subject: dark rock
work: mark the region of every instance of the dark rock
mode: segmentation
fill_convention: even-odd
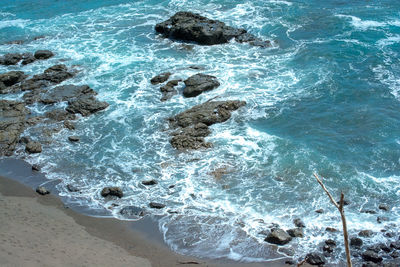
[[[400,256],[400,252],[399,251],[395,251],[389,255],[393,258],[399,258]]]
[[[85,95],[86,96],[96,95],[97,93],[87,85],[80,86],[70,85],[62,85],[64,86],[59,86],[54,88],[47,94],[42,97],[40,101],[44,104],[53,104],[58,102],[67,101],[72,99],[81,97]]]
[[[389,211],[389,206],[385,204],[380,204],[379,207],[379,209],[386,211]]]
[[[30,91],[24,94],[22,98],[23,98],[24,102],[28,105],[30,105],[39,101],[40,99],[40,95],[43,91],[44,90],[36,89],[31,91]]]
[[[20,138],[19,143],[21,143],[26,144],[30,142],[31,140],[29,137],[25,136],[24,136]]]
[[[390,218],[382,216],[378,216],[377,218],[377,222],[380,223],[390,220],[388,219]]]
[[[56,109],[58,110],[55,110],[49,111],[45,113],[45,117],[46,117],[52,120],[57,121],[71,120],[75,120],[76,118],[76,116],[75,115],[68,112],[64,110]]]
[[[145,210],[139,207],[133,206],[126,206],[120,210],[120,214],[126,217],[131,217],[144,216],[145,214]]]
[[[175,88],[181,80],[172,80],[168,82],[167,83],[167,84],[161,87],[160,88],[161,93],[162,91],[162,96],[161,101],[163,102],[170,99],[170,98],[178,93],[176,89]]]
[[[268,236],[265,239],[265,241],[273,244],[280,245],[284,245],[288,243],[292,240],[292,237],[282,229],[272,229]]]
[[[52,52],[48,50],[39,50],[35,52],[34,57],[39,60],[47,59],[52,57],[54,56],[53,52]]]
[[[389,253],[392,249],[390,247],[383,243],[382,243],[380,244],[379,245],[381,250],[382,250],[387,253]]]
[[[166,73],[162,73],[152,78],[150,82],[154,85],[165,82],[166,81],[167,81],[172,74],[169,72],[164,72]]]
[[[0,74],[0,93],[7,93],[8,91],[7,92],[6,88],[14,85],[24,80],[27,76],[21,71],[11,71],[6,73]]]
[[[363,230],[359,232],[358,235],[362,237],[371,237],[373,235],[373,231],[369,230]]]
[[[142,184],[145,185],[155,185],[159,183],[155,180],[153,179],[151,180],[142,181]]]
[[[373,251],[377,253],[378,253],[382,250],[381,249],[379,245],[374,245],[370,246],[366,249],[369,250]]]
[[[66,187],[69,192],[78,192],[81,190],[75,186],[71,184],[68,184]]]
[[[365,262],[367,263],[363,263],[362,267],[378,267],[381,266],[377,264],[372,262]]]
[[[400,240],[396,241],[390,243],[390,247],[396,249],[396,250],[400,250]]]
[[[183,91],[183,95],[186,97],[195,97],[206,91],[208,91],[220,86],[220,83],[218,82],[216,77],[210,75],[200,74],[200,73],[190,77],[186,80],[184,82],[186,86]]]
[[[36,188],[36,192],[41,195],[43,195],[50,194],[50,190],[49,192],[45,187],[41,186],[40,186]]]
[[[377,214],[378,213],[374,210],[366,209],[365,210],[361,210],[361,213],[373,214]]]
[[[326,227],[325,231],[326,230],[328,232],[337,232],[339,231],[335,228],[331,227]]]
[[[235,38],[239,42],[247,42],[252,43],[255,45],[261,45],[263,41],[248,33],[243,29],[237,29],[227,26],[223,22],[209,19],[198,14],[190,12],[178,12],[169,19],[155,26],[155,30],[165,37],[184,41],[195,42],[202,45],[210,45],[226,43]],[[263,43],[266,47],[271,45],[268,41]]]
[[[101,192],[101,196],[105,197],[110,196],[116,196],[120,198],[124,197],[123,196],[123,192],[121,188],[117,187],[105,187]]]
[[[328,253],[332,253],[334,249],[333,248],[333,247],[328,245],[324,245],[322,248],[324,252]]]
[[[361,256],[362,256],[363,260],[368,261],[375,262],[373,263],[378,263],[382,261],[383,260],[381,256],[377,255],[379,254],[375,252],[370,250],[365,250],[367,251],[363,252]]]
[[[167,206],[164,204],[154,202],[150,202],[152,203],[149,203],[150,208],[159,209],[161,209]]]
[[[21,64],[23,65],[27,65],[32,63],[36,61],[36,59],[32,53],[25,53],[21,56],[23,56]]]
[[[18,64],[18,62],[22,60],[22,54],[16,53],[9,53],[0,58],[0,64],[3,65],[14,65]]]
[[[306,255],[306,262],[310,264],[311,265],[323,265],[325,264],[325,260],[323,256],[321,254],[314,252]]]
[[[95,97],[91,96],[85,96],[69,101],[68,102],[68,107],[65,109],[69,112],[74,114],[79,113],[83,116],[88,116],[99,111],[106,109],[109,105],[107,102],[102,102],[96,99]]]
[[[387,237],[392,238],[396,236],[396,233],[394,232],[386,232],[384,235]]]
[[[292,248],[280,247],[279,250],[279,252],[286,254],[288,256],[294,256],[295,252],[296,251]]]
[[[183,134],[179,135],[176,135],[171,138],[170,142],[172,146],[176,149],[181,150],[194,150],[211,148],[214,146],[210,143],[205,141],[206,140],[202,137],[196,137],[188,135]]]
[[[28,143],[27,143],[25,148],[26,152],[31,153],[29,154],[37,153],[41,153],[42,151],[42,147],[40,143],[36,141],[32,141]]]
[[[326,241],[325,239],[325,244],[332,247],[336,247],[337,244],[336,243],[333,239],[327,239]]]
[[[293,220],[293,222],[297,228],[298,227],[304,228],[306,227],[304,223],[300,218],[297,218]]]
[[[295,261],[291,260],[287,260],[286,259],[285,264],[290,265],[296,265]]]
[[[344,203],[343,201],[344,206],[349,205],[351,202],[349,200],[345,199],[344,198]],[[337,204],[340,205],[340,201],[341,200],[337,201]]]
[[[303,228],[295,228],[287,230],[287,233],[292,237],[298,237],[302,238],[304,237],[304,233]]]
[[[33,171],[40,171],[40,166],[36,164],[33,164],[31,168]]]
[[[63,124],[64,124],[64,127],[70,130],[74,130],[76,129],[75,124],[68,120],[65,120]]]
[[[45,70],[43,74],[36,75],[35,74],[31,80],[34,82],[37,81],[42,80],[50,82],[54,84],[57,84],[62,82],[73,77],[75,75],[74,74],[68,71],[67,67],[63,64],[58,64],[60,65],[55,65]]]
[[[316,210],[315,211],[315,212],[320,214],[325,212],[324,211],[323,209],[318,209]]]
[[[74,142],[79,142],[80,140],[81,139],[77,136],[69,136],[68,139],[69,141]]]
[[[171,186],[167,187],[171,189],[175,187],[175,185],[169,185]]]
[[[351,237],[350,240],[350,246],[353,247],[360,248],[363,244],[363,243],[362,239],[361,239],[357,237]]]

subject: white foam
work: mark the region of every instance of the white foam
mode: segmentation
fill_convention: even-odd
[[[13,20],[1,20],[0,23],[0,29],[11,27],[25,28],[30,22],[30,20],[19,19],[15,19]]]
[[[351,23],[353,27],[363,31],[370,29],[373,29],[387,26],[387,24],[386,22],[382,22],[370,20],[363,20],[355,16],[348,15],[344,15],[338,14],[337,17],[343,18],[347,18],[351,20]]]

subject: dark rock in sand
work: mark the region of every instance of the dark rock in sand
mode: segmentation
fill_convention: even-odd
[[[28,143],[27,143],[25,148],[26,152],[31,153],[29,154],[37,153],[41,153],[42,151],[42,147],[40,143],[36,141],[32,141]]]
[[[368,251],[363,252],[361,256],[362,256],[363,260],[368,261],[370,261],[376,263],[382,262],[383,258],[376,253],[376,252],[370,250],[366,250]]]
[[[81,139],[77,136],[69,136],[68,139],[70,142],[79,142],[80,140]]]
[[[76,129],[75,124],[68,120],[65,120],[63,124],[64,124],[64,127],[70,130],[74,130]]]
[[[9,53],[7,54],[6,54],[0,58],[0,64],[3,65],[15,65],[22,60],[22,54],[16,53]]]
[[[27,115],[28,111],[23,103],[14,101],[6,100],[0,100],[0,156],[10,156],[13,152],[20,138],[19,138],[25,127],[26,113]]]
[[[133,206],[128,206],[126,207],[125,207],[120,210],[120,214],[126,217],[131,217],[144,216],[145,214],[145,210],[139,207]]]
[[[40,101],[44,104],[53,104],[58,102],[67,101],[72,99],[81,97],[85,95],[86,96],[96,95],[97,93],[87,85],[80,86],[72,85],[64,85],[62,86],[58,86],[54,88],[45,95],[42,97]]]
[[[69,192],[79,192],[80,190],[80,189],[73,185],[70,184],[69,183],[66,187]]]
[[[360,248],[363,244],[363,243],[362,239],[361,239],[357,237],[351,237],[350,240],[350,245],[351,247]]]
[[[52,52],[48,50],[39,50],[35,52],[34,57],[39,60],[48,59],[54,56],[53,52]]]
[[[178,12],[169,19],[156,25],[154,30],[167,38],[198,43],[202,45],[213,45],[226,43],[233,39],[239,42],[247,42],[253,45],[267,47],[271,46],[269,41],[263,41],[253,35],[248,33],[245,29],[237,29],[226,25],[223,22],[209,19],[198,14],[190,12]]]
[[[369,230],[363,230],[359,232],[358,235],[362,237],[371,237],[373,235],[373,231]]]
[[[153,179],[151,180],[142,181],[142,184],[145,185],[155,185],[159,183],[155,180]]]
[[[161,101],[163,102],[170,99],[170,98],[178,93],[176,89],[175,88],[181,80],[172,80],[168,82],[167,83],[167,84],[161,87],[160,88],[161,93],[162,91],[162,96]]]
[[[298,237],[303,238],[304,236],[304,232],[303,228],[295,228],[287,230],[287,233],[292,237]]]
[[[200,74],[200,73],[190,77],[186,80],[184,82],[186,86],[183,91],[183,95],[186,97],[195,97],[206,91],[208,91],[218,87],[220,84],[217,79],[216,77],[210,75]]]
[[[59,109],[55,110],[49,111],[45,113],[45,117],[46,117],[52,120],[57,121],[70,120],[74,120],[76,119],[76,115],[74,114],[72,114],[64,110]]]
[[[379,207],[380,210],[389,211],[389,206],[385,204],[380,204]]]
[[[0,93],[7,93],[8,91],[7,92],[6,88],[14,85],[24,80],[27,76],[21,71],[11,71],[6,73],[0,74]]]
[[[31,167],[32,170],[35,171],[40,171],[40,166],[36,164],[33,164]]]
[[[306,255],[306,262],[310,264],[311,265],[323,265],[325,264],[325,260],[323,256],[321,254],[314,252]]]
[[[41,186],[40,186],[36,188],[36,192],[41,195],[43,195],[50,194],[50,190],[49,192],[45,187]]]
[[[297,228],[298,227],[304,228],[306,227],[304,223],[301,219],[297,218],[293,220],[293,222]]]
[[[388,219],[390,218],[382,216],[378,216],[377,218],[377,222],[380,223],[390,220]]]
[[[88,116],[99,111],[106,109],[109,105],[107,102],[103,102],[96,99],[95,97],[91,96],[85,96],[78,98],[68,101],[68,107],[65,109],[69,112],[74,114],[79,113],[83,116]]]
[[[288,233],[281,229],[272,229],[268,236],[265,239],[265,241],[273,244],[280,245],[284,245],[288,243],[292,240],[292,238]]]
[[[164,204],[154,202],[150,202],[152,203],[149,203],[150,208],[159,209],[161,209],[167,206]]]
[[[166,73],[162,73],[152,78],[150,82],[154,85],[165,82],[166,81],[167,81],[172,74],[169,72],[164,72]]]
[[[27,65],[32,63],[36,61],[36,59],[32,53],[25,53],[22,55],[23,57],[21,64],[23,65]]]
[[[104,187],[101,192],[101,196],[105,197],[110,196],[115,196],[121,198],[123,197],[123,192],[121,188],[117,187]]]

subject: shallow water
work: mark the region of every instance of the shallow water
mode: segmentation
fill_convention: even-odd
[[[352,203],[346,208],[351,235],[366,228],[378,232],[387,225],[397,232],[400,221],[400,130],[398,126],[400,121],[400,3],[394,0],[380,1],[277,1],[270,0],[244,1],[114,1],[5,1],[0,8],[0,52],[32,52],[38,49],[49,49],[57,53],[53,59],[21,67],[22,71],[33,74],[61,61],[80,70],[79,76],[64,83],[87,84],[100,93],[99,98],[110,103],[110,107],[105,111],[79,121],[76,134],[82,138],[79,144],[67,142],[68,130],[55,134],[52,145],[45,145],[42,154],[28,156],[29,162],[42,164],[50,179],[64,179],[59,188],[62,194],[71,196],[70,201],[95,207],[107,207],[116,201],[120,206],[111,212],[118,217],[119,208],[128,205],[146,207],[150,201],[165,203],[169,209],[151,212],[166,215],[160,221],[160,228],[168,245],[177,252],[214,258],[226,257],[243,261],[260,261],[286,255],[277,255],[266,245],[260,232],[271,223],[277,223],[285,229],[292,228],[294,218],[301,217],[307,226],[305,238],[292,241],[297,258],[316,248],[329,236],[342,243],[341,236],[325,232],[327,226],[340,228],[339,216],[313,177],[314,172],[319,173],[332,193],[337,197],[342,190]],[[243,27],[260,38],[276,40],[278,47],[266,49],[235,43],[213,46],[186,45],[161,38],[154,33],[154,25],[181,10],[193,10],[236,27]],[[212,126],[212,135],[207,139],[214,144],[214,149],[180,154],[170,146],[166,118],[216,96],[220,99],[244,99],[248,105],[235,113],[228,122]],[[206,68],[202,72],[216,76],[222,84],[219,88],[195,98],[185,99],[179,94],[163,104],[159,87],[150,85],[151,76],[171,70],[176,78],[185,78],[199,71],[188,69],[192,64]],[[99,191],[106,185],[117,185],[123,187],[126,197],[120,200],[107,202],[100,197]],[[381,224],[376,223],[377,214],[359,213],[364,209],[374,209],[390,220]],[[64,188],[69,182],[83,188],[84,194],[70,193]],[[218,180],[209,173],[220,168],[229,172]],[[141,181],[155,178],[159,185],[149,188],[141,185]],[[384,214],[376,208],[382,202],[392,207],[390,213]],[[31,108],[35,114],[43,113],[47,108],[37,105]],[[384,238],[380,232],[365,243],[373,243]],[[23,45],[6,44],[15,39],[27,40]],[[0,72],[20,68],[0,66]],[[322,215],[314,212],[319,208],[326,210]],[[38,35],[46,38],[33,40]],[[177,211],[178,215],[166,211]]]

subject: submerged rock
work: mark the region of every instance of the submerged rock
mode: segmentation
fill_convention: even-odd
[[[362,239],[361,239],[357,237],[351,237],[350,240],[350,245],[351,247],[360,248],[363,244],[363,243]]]
[[[69,192],[78,192],[81,190],[75,186],[71,184],[68,184],[66,187]]]
[[[159,88],[162,93],[162,97],[160,100],[163,102],[168,100],[178,93],[176,89],[175,88],[181,80],[171,80],[165,85]]]
[[[125,207],[120,210],[120,214],[126,217],[131,217],[144,216],[145,214],[145,210],[139,207],[133,206],[128,206],[126,207]]]
[[[358,235],[362,237],[371,237],[373,235],[373,231],[369,230],[363,230],[359,232]]]
[[[272,229],[271,231],[265,239],[265,241],[273,244],[280,245],[284,245],[288,243],[292,240],[292,238],[288,233],[281,229]]]
[[[294,223],[296,227],[304,228],[306,227],[304,223],[300,218],[297,218],[293,220],[293,224]]]
[[[50,190],[49,192],[45,187],[41,186],[40,186],[36,188],[36,192],[41,195],[43,195],[50,194]]]
[[[389,210],[389,206],[385,204],[380,204],[378,208],[381,210],[388,211]]]
[[[24,53],[23,55],[23,59],[21,63],[23,65],[27,65],[32,63],[36,61],[36,60],[35,56],[31,53]]]
[[[207,91],[211,90],[221,85],[220,84],[216,77],[199,73],[190,77],[186,80],[184,82],[186,86],[183,91],[183,95],[186,97],[195,97],[206,91]]]
[[[40,171],[40,166],[36,164],[33,164],[31,167],[32,170],[35,171]]]
[[[105,197],[110,196],[115,196],[121,198],[123,197],[123,192],[121,188],[117,187],[104,187],[101,192],[101,196]]]
[[[195,42],[202,45],[213,45],[226,43],[233,39],[234,39],[238,42],[247,42],[252,45],[266,47],[271,46],[270,41],[264,41],[247,32],[245,29],[239,29],[225,25],[223,22],[216,20],[212,20],[198,14],[190,12],[178,12],[169,19],[156,25],[154,30],[167,38],[184,41]]]

